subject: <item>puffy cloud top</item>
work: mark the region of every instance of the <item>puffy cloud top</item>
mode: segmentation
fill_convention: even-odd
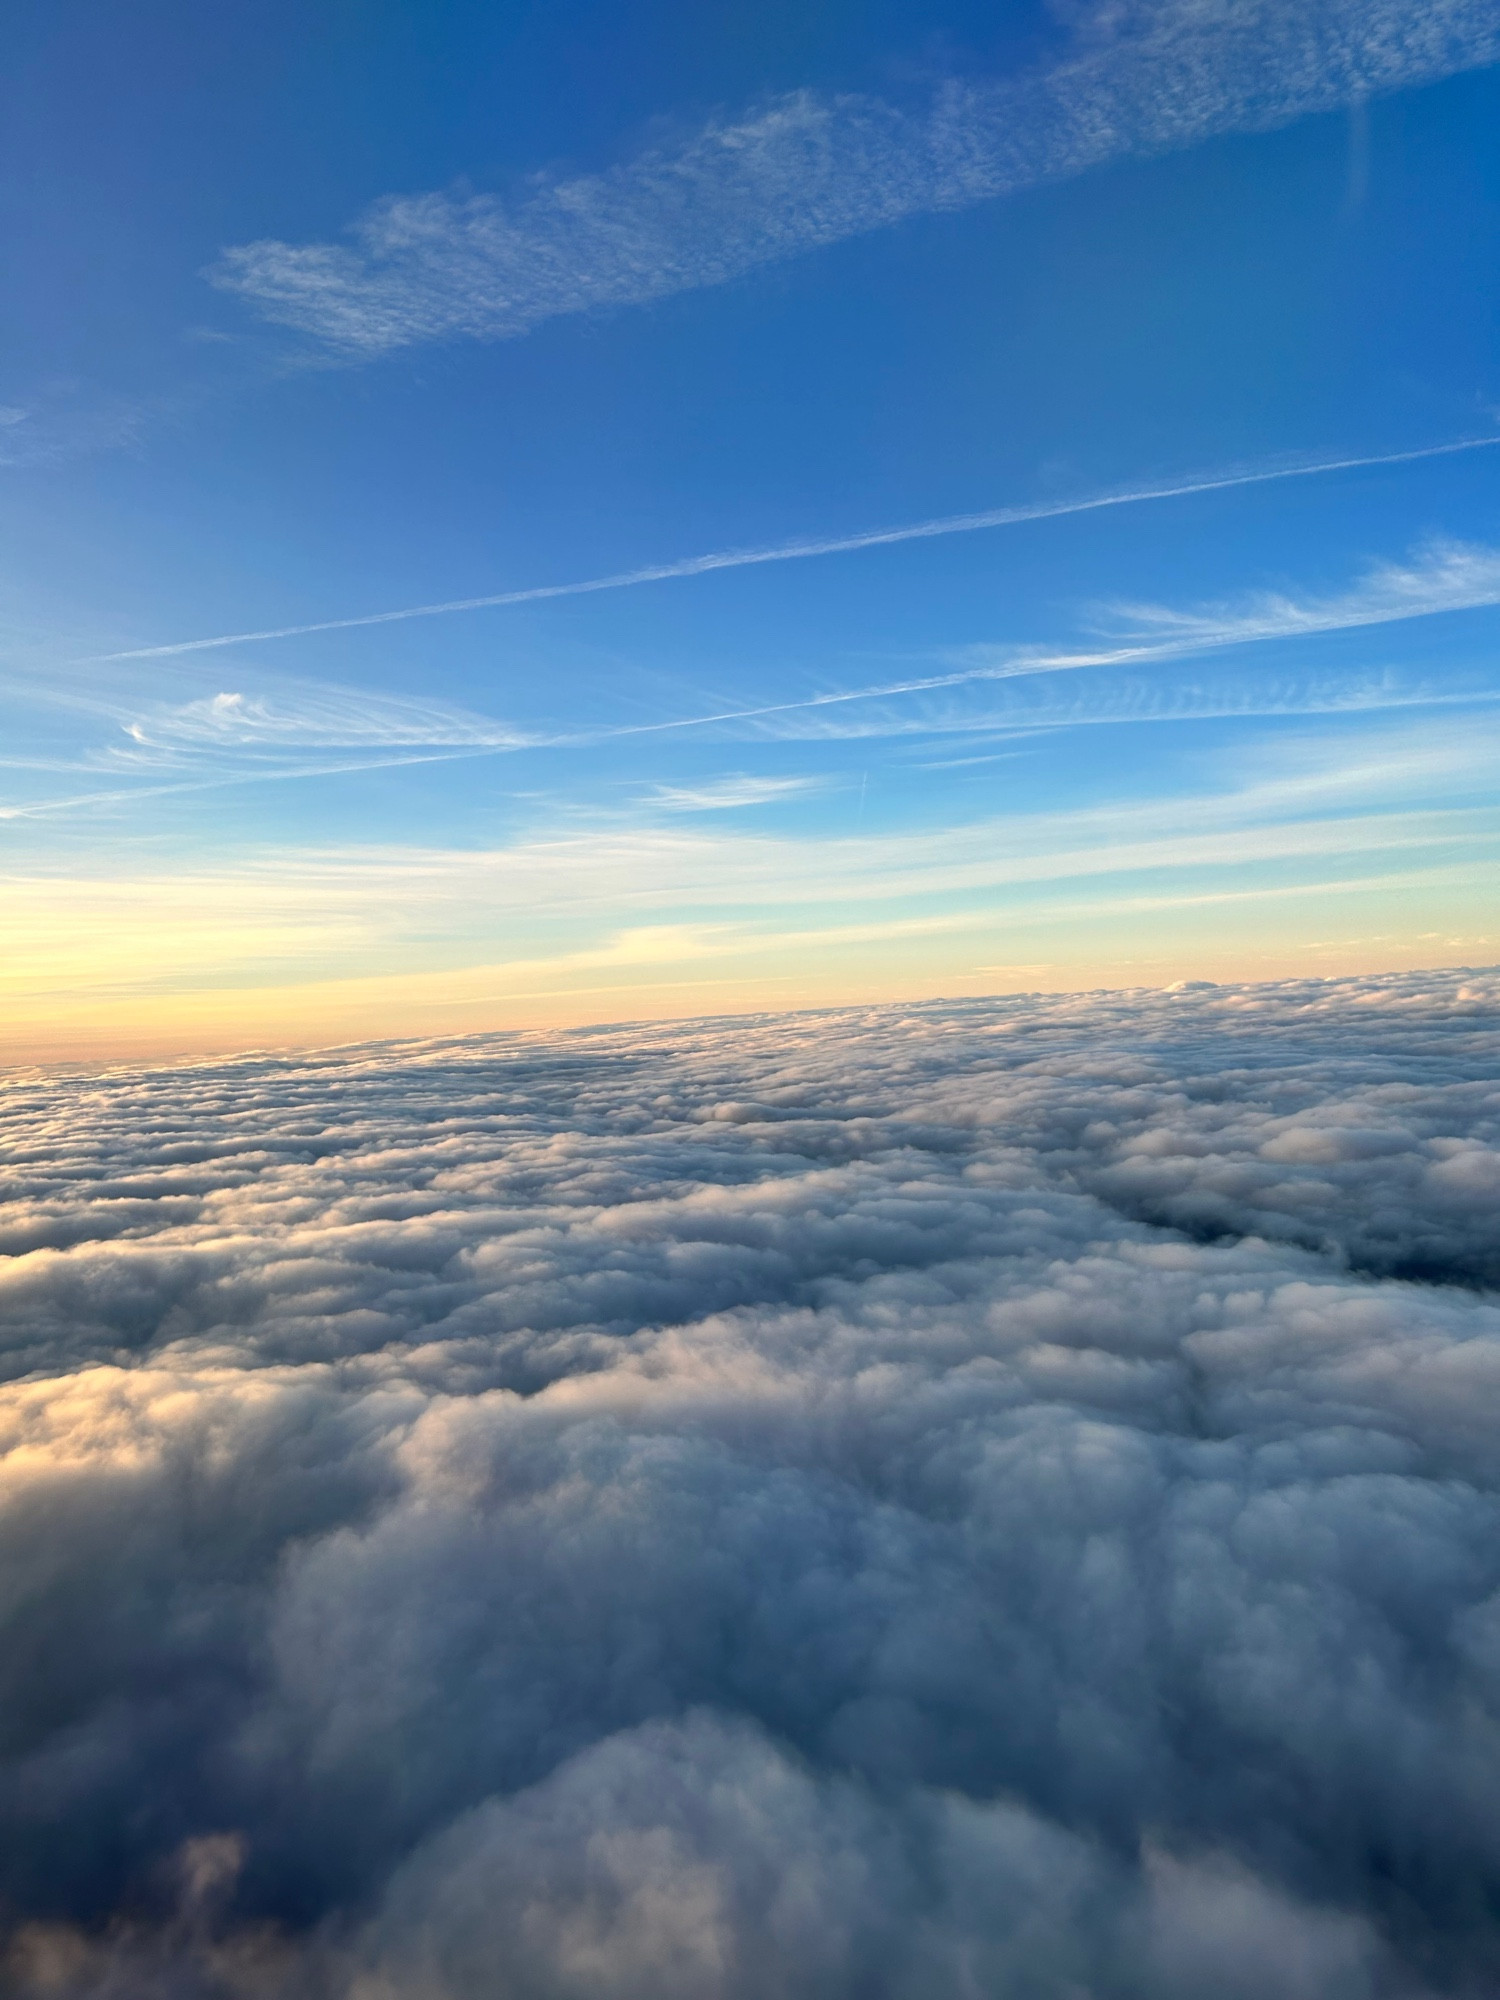
[[[1,1892],[7,1989],[21,1996],[319,1995],[331,2000],[740,2000],[971,1995],[1399,2000],[1491,1994],[1500,1982],[1500,1151],[1500,977],[1421,977],[952,1005],[341,1051],[92,1076],[14,1078],[0,1093],[7,1181],[0,1218]]]

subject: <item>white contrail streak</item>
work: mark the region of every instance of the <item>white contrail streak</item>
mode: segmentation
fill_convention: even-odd
[[[991,509],[832,538],[794,541],[765,547],[719,551],[601,577],[312,622],[134,648],[89,657],[74,664],[94,664],[163,657],[294,638],[621,589],[737,568],[857,552],[865,549],[1027,523],[1298,478],[1408,463],[1500,446],[1500,436],[1468,439],[1401,452],[1279,466],[1193,479],[1169,486],[1136,488],[1077,499]]]

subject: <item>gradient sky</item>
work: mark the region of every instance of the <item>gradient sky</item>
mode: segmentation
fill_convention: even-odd
[[[11,277],[0,340],[4,680],[0,680],[0,1048],[7,1059],[214,1048],[925,996],[1489,963],[1498,957],[1500,673],[1499,6],[1476,0],[1150,0],[834,5],[141,4],[24,0],[9,18],[0,213]]]

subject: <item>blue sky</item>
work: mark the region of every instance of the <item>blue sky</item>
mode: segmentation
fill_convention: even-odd
[[[0,712],[4,1047],[11,1056],[202,1048],[885,998],[1494,961],[1500,532],[1495,257],[1500,228],[1500,8],[1466,0],[1060,2],[1052,7],[22,6],[6,90],[0,215],[12,278],[0,342],[3,677]],[[377,623],[382,613],[638,575],[650,579]],[[992,524],[849,543],[980,514]]]

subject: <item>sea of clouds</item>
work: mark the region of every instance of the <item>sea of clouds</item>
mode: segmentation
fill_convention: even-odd
[[[0,1091],[5,1183],[0,1228],[0,1988],[22,2000],[238,1996],[372,2000],[1417,2000],[1500,1988],[1500,974],[1462,974],[955,1004],[353,1049],[81,1076],[14,1076]]]

